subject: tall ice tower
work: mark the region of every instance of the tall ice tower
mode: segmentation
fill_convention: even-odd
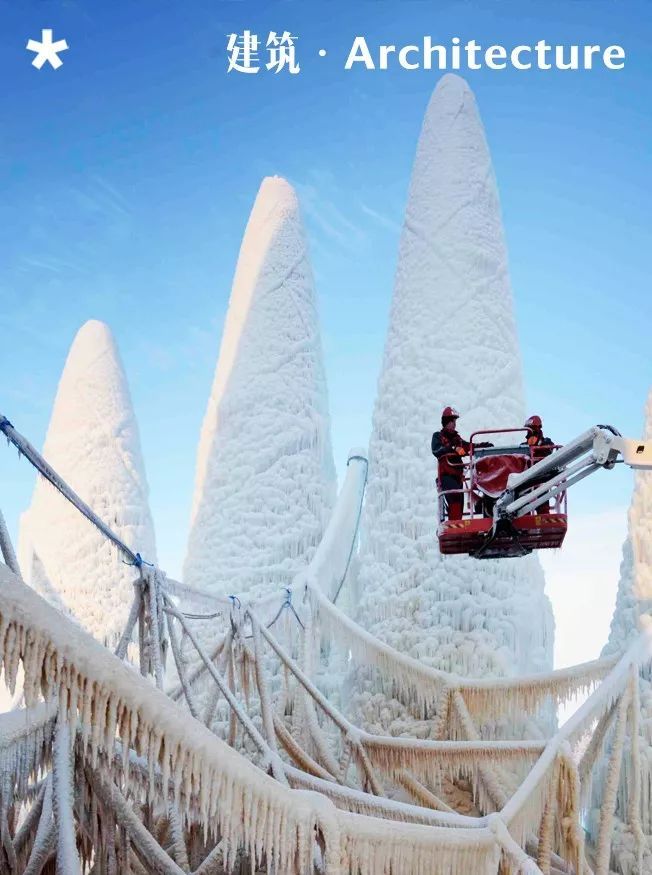
[[[622,654],[636,637],[645,622],[652,623],[652,472],[642,470],[635,473],[635,486],[629,513],[628,535],[624,545],[619,585],[609,639],[602,655]],[[640,679],[638,724],[640,749],[641,791],[640,807],[641,825],[645,835],[640,844],[645,849],[642,861],[638,860],[639,843],[629,827],[628,799],[620,783],[614,834],[614,855],[620,866],[617,871],[636,873],[652,871],[652,678],[645,677]],[[645,440],[652,441],[652,390],[648,396],[645,414]],[[590,824],[593,831],[598,829],[600,810],[594,808]],[[606,756],[602,772],[598,779],[601,783],[606,780]],[[631,738],[626,739],[626,762],[630,756]],[[599,789],[595,794],[595,799],[600,799]],[[642,862],[642,868],[638,869],[638,862]]]
[[[296,194],[286,180],[275,177],[263,180],[251,214],[240,251],[214,380],[200,438],[192,519],[184,573],[185,583],[213,594],[248,593],[253,597],[285,587],[312,555],[319,542],[334,500],[335,477],[330,438],[327,393],[312,272]]]
[[[401,239],[393,300],[370,442],[370,473],[362,531],[359,618],[371,631],[395,647],[438,668],[478,676],[544,670],[551,667],[554,626],[541,568],[536,558],[479,561],[464,557],[440,557],[437,542],[436,464],[429,449],[432,432],[440,428],[441,409],[450,404],[460,410],[459,428],[464,436],[478,429],[521,426],[525,416],[522,374],[498,196],[489,151],[474,97],[466,82],[453,74],[442,77],[428,106],[417,149]]]
[[[148,490],[138,431],[127,382],[113,337],[107,325],[92,319],[81,327],[71,347],[58,388],[43,451],[45,458],[90,507],[134,550],[151,562],[155,561],[155,538],[148,502]],[[23,576],[39,593],[70,614],[102,642],[113,645],[123,632],[131,604],[136,570],[125,565],[116,548],[49,484],[38,478],[30,507],[20,518],[19,559]]]

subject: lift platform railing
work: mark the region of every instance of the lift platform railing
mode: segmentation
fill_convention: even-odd
[[[510,475],[505,493],[497,500],[494,510],[494,519],[511,519],[531,512],[544,503],[551,500],[600,468],[611,469],[620,461],[635,469],[652,469],[652,441],[638,441],[625,438],[612,426],[596,425],[574,440],[563,446],[550,456],[539,461],[529,469],[519,474]],[[524,494],[524,489],[535,486]]]
[[[528,460],[527,474],[535,465],[538,467],[543,459],[553,454],[556,462],[557,452],[564,445],[552,444],[541,446],[531,446],[524,441],[517,444],[502,445],[487,447],[478,447],[478,443],[485,442],[477,439],[482,436],[495,436],[501,434],[527,434],[528,428],[482,429],[474,432],[470,436],[470,451],[468,457],[460,458],[463,487],[458,489],[442,490],[437,479],[439,516],[439,522],[448,521],[448,497],[460,496],[462,503],[462,519],[469,520],[486,518],[493,516],[493,504],[495,500],[484,494],[475,484],[474,472],[476,461],[487,457],[513,454],[526,455]],[[567,505],[566,488],[558,490],[550,500],[555,502],[550,512],[566,515]],[[539,502],[537,506],[545,503],[545,498]],[[558,462],[552,467],[559,468]],[[532,484],[532,489],[536,484],[536,479]]]

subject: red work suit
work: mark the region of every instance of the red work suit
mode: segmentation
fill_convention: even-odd
[[[457,431],[448,431],[443,429],[433,434],[431,444],[432,452],[438,462],[438,488],[440,492],[448,492],[448,490],[460,490],[452,494],[446,494],[445,497],[449,520],[462,520],[464,504],[464,496],[462,490],[464,486],[462,455],[467,455],[470,450],[470,444],[462,439]]]
[[[553,441],[549,438],[544,436],[542,430],[533,430],[528,435],[527,440],[521,445],[528,445],[531,449],[534,464],[552,453],[554,446]],[[546,501],[535,509],[532,513],[539,514],[546,514],[550,513],[550,502]],[[538,480],[532,482],[532,488],[535,488],[543,482],[543,480]]]

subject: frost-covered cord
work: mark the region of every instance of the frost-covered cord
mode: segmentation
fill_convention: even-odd
[[[260,630],[255,617],[250,616],[254,647],[254,668],[260,703],[262,720],[267,742],[272,754],[271,761],[272,772],[275,778],[282,783],[288,784],[283,765],[280,759],[276,742],[276,735],[274,727],[272,706],[269,697],[267,684],[262,657],[262,650]]]
[[[206,666],[201,662],[188,673],[186,680],[190,687],[193,687],[196,681],[206,673]],[[215,660],[223,650],[229,633],[219,640],[210,655],[211,662]],[[179,684],[169,691],[168,695],[173,701],[177,701],[183,694],[183,686]],[[164,609],[167,615],[168,611],[166,606]]]
[[[299,616],[292,603],[292,589],[286,587],[285,591],[286,593],[286,597],[274,619],[265,626],[268,630],[276,623],[285,609],[288,609],[292,613],[302,629],[304,628],[304,624]]]
[[[103,781],[97,773],[88,768],[84,771],[93,791],[104,805],[115,814],[117,822],[125,828],[131,840],[151,866],[151,871],[168,875],[186,875],[183,871],[161,847],[140,821],[134,812],[130,804],[114,784]]]
[[[178,677],[189,709],[192,715],[195,719],[199,719],[199,710],[195,701],[194,696],[186,677],[185,666],[182,659],[172,619],[167,615],[168,627],[168,632],[173,656],[177,670]]]
[[[0,832],[5,853],[9,866],[11,872],[18,872],[18,863],[15,846],[10,832],[6,806],[0,809]]]
[[[19,454],[25,456],[32,466],[109,540],[125,555],[130,564],[140,567],[144,560],[121,540],[110,528],[67,484],[28,441],[16,430],[6,416],[0,414],[0,431],[5,434],[8,441],[18,449]]]
[[[232,654],[233,632],[230,630],[223,641],[223,646],[220,652],[214,654],[210,660],[215,662],[218,670],[222,676],[227,672],[227,682],[234,692],[234,674],[231,670],[233,661]],[[216,684],[208,700],[205,709],[203,719],[204,724],[210,729],[217,707],[220,695],[220,688]],[[230,718],[230,724],[235,718],[231,713]]]
[[[134,567],[141,569],[144,566],[154,567],[153,563],[147,562],[142,558],[140,553],[136,553],[132,561],[124,561],[123,559],[123,564]]]
[[[0,549],[6,565],[19,577],[21,576],[16,556],[6,524],[4,517],[0,510]]]
[[[321,761],[332,774],[336,776],[339,782],[343,783],[346,776],[346,771],[340,770],[338,761],[332,753],[319,724],[314,701],[308,690],[302,686],[303,694],[300,701],[303,706],[307,732]],[[312,678],[312,648],[314,641],[312,630],[312,615],[309,611],[306,624],[303,629],[301,655],[302,653],[302,668],[307,678]],[[350,745],[343,744],[343,749],[352,755],[352,749]]]
[[[210,620],[218,618],[223,616],[223,612],[221,611],[216,612],[208,614],[190,613],[191,612],[182,611],[183,615],[186,619],[195,620]]]
[[[150,619],[150,638],[152,654],[150,658],[154,661],[154,673],[157,687],[163,690],[164,680],[163,670],[162,647],[159,607],[159,576],[156,570],[146,573],[144,577],[146,584],[149,603]]]
[[[264,755],[269,754],[269,747],[249,716],[235,697],[214,666],[211,662],[183,617],[171,603],[166,598],[166,606],[169,612],[178,619],[188,636],[195,649],[206,666],[213,679],[219,686],[230,707],[254,742],[259,751]]]
[[[35,875],[40,872],[55,846],[56,837],[52,806],[52,775],[50,774],[46,780],[46,786],[42,809],[34,841],[27,866],[24,871],[23,875]]]
[[[124,659],[127,653],[128,647],[132,637],[133,630],[138,619],[142,606],[142,582],[139,578],[134,584],[135,593],[128,619],[121,637],[115,651],[116,656],[120,659]]]
[[[38,824],[40,819],[47,787],[47,778],[41,782],[37,796],[25,817],[14,837],[14,846],[17,854],[21,853],[31,835],[33,830]]]

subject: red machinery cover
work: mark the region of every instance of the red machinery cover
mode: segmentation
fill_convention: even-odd
[[[513,473],[521,473],[530,466],[530,458],[524,454],[515,454],[513,455],[491,455],[476,460],[474,464],[474,473],[475,485],[486,495],[492,498],[497,498],[506,488],[509,475]]]

